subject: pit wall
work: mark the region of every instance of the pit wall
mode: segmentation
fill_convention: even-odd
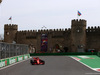
[[[3,59],[0,60],[0,68],[10,65],[23,60],[28,60],[26,59],[30,58],[30,54],[24,54],[26,55],[22,55],[9,58]]]

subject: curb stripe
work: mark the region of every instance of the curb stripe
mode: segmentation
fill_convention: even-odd
[[[92,68],[89,66],[83,63],[76,59],[72,56],[70,56],[71,58],[75,60],[89,68],[94,71],[99,72],[100,72],[100,68]]]

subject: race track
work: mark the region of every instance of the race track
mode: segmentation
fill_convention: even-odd
[[[17,64],[7,68],[0,70],[0,75],[100,75],[100,72],[98,72],[94,71],[78,62],[70,57],[68,56],[38,56],[42,59],[45,60],[45,65],[32,65],[30,64],[30,60],[27,60],[23,62]]]

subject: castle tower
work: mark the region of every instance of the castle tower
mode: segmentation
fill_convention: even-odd
[[[0,2],[1,4],[2,0],[0,0]]]
[[[86,41],[86,20],[83,20],[79,19],[81,20],[75,19],[77,20],[72,20],[71,31],[71,48],[72,52],[84,52],[85,51]]]
[[[14,24],[10,25],[12,24],[7,25],[9,24],[5,24],[4,27],[4,42],[11,43],[13,43],[14,39],[15,41],[15,37],[18,27],[18,26]]]

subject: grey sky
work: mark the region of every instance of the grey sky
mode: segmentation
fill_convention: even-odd
[[[12,23],[14,24],[18,24],[18,30],[26,30],[41,29],[42,26],[46,26],[48,30],[49,29],[70,28],[71,26],[71,21],[72,19],[76,19],[77,17],[77,10],[78,10],[83,14],[78,18],[87,20],[87,26],[100,26],[100,0],[3,0],[3,1],[0,6],[0,34],[3,33],[4,33],[4,24],[8,24],[11,22],[8,20],[11,15],[12,17]]]

